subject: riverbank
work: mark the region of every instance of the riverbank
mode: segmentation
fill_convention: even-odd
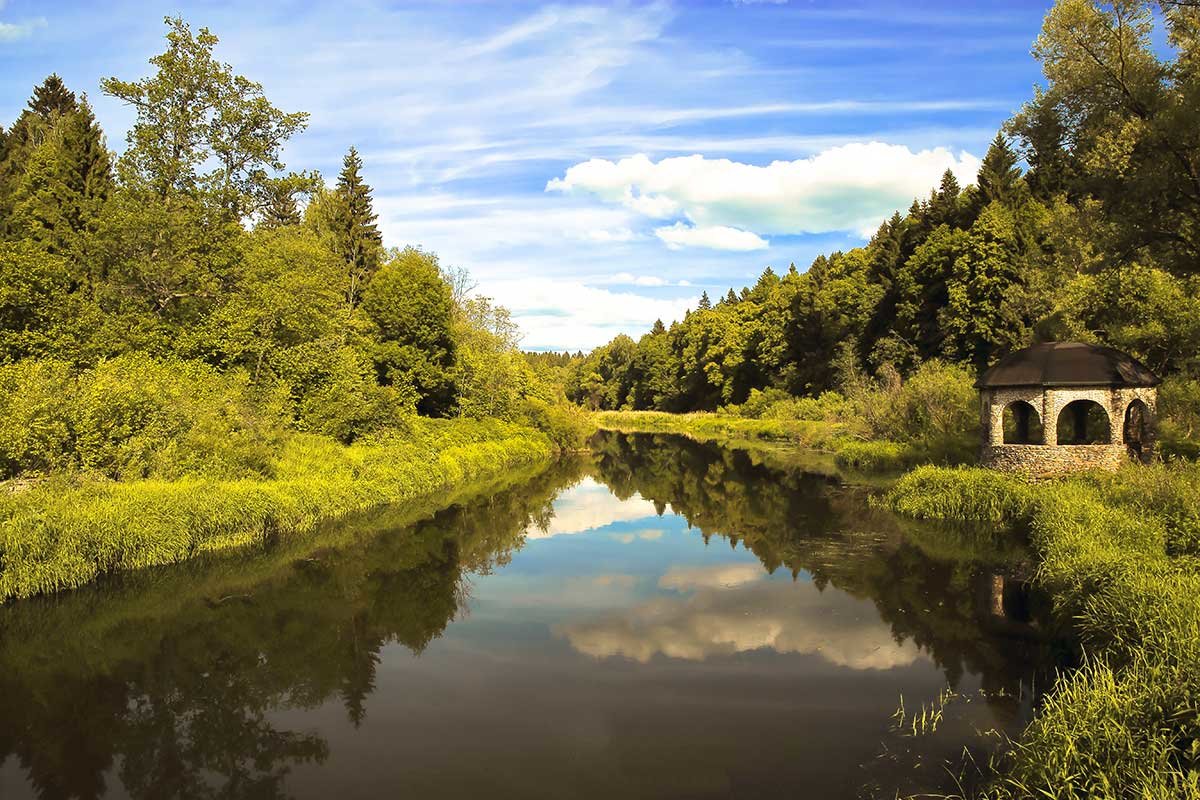
[[[709,441],[728,446],[767,443],[787,444],[832,455],[839,467],[867,472],[899,471],[925,461],[927,454],[921,448],[905,443],[880,440],[865,440],[852,434],[846,423],[816,420],[756,419],[717,413],[698,412],[681,414],[647,411],[604,411],[594,413],[593,418],[597,428],[627,433],[671,433],[687,436],[698,441]]]
[[[996,798],[1163,798],[1200,797],[1200,559],[1200,465],[1175,464],[1126,468],[1114,475],[1082,475],[1041,484],[981,469],[920,468],[903,477],[889,493],[885,503],[897,512],[924,519],[998,522],[997,536],[1027,535],[1039,561],[1035,580],[1049,592],[1062,619],[1074,619],[1084,646],[1084,667],[1060,678],[1034,720],[1007,755],[990,795]]]
[[[402,502],[447,491],[471,482],[495,478],[515,468],[550,460],[556,450],[547,436],[532,429],[493,420],[438,420],[413,419],[404,430],[373,441],[344,446],[322,436],[296,434],[288,438],[270,471],[271,477],[230,480],[190,477],[173,480],[114,481],[59,477],[0,495],[0,602],[78,587],[105,574],[182,561],[203,553],[224,550],[307,533],[321,522],[380,505]]]

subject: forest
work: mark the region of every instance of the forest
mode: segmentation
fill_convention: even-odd
[[[168,17],[165,48],[142,79],[105,78],[100,89],[136,111],[122,155],[111,153],[87,99],[52,74],[33,90],[26,109],[0,136],[0,476],[11,489],[0,496],[0,599],[76,586],[106,572],[172,561],[312,527],[321,519],[442,489],[580,446],[587,421],[517,348],[519,333],[507,310],[476,292],[466,270],[445,267],[431,251],[384,246],[363,161],[352,145],[333,184],[315,172],[290,170],[280,159],[285,143],[305,129],[309,115],[276,108],[257,83],[215,58],[216,35]]]
[[[752,397],[760,410],[773,400],[841,391],[863,377],[886,383],[909,377],[931,361],[944,365],[948,382],[969,382],[1003,355],[1037,341],[1071,340],[1110,345],[1135,356],[1167,380],[1160,392],[1164,413],[1172,419],[1166,438],[1191,439],[1200,433],[1200,148],[1195,102],[1200,89],[1200,10],[1193,4],[1059,2],[1051,11],[1033,49],[1046,81],[997,134],[984,156],[975,184],[963,187],[949,170],[929,195],[884,222],[865,246],[818,257],[802,272],[793,263],[780,273],[768,267],[753,285],[712,298],[706,292],[684,319],[665,325],[660,321],[638,340],[622,335],[573,363],[567,379],[567,395],[590,408],[688,412],[743,405]]]

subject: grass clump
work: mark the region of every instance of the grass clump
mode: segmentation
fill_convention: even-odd
[[[555,450],[547,436],[525,427],[494,421],[412,419],[407,430],[345,447],[321,435],[297,434],[288,439],[272,469],[272,477],[227,479],[191,475],[175,480],[152,479],[110,483],[94,476],[73,482],[64,477],[4,497],[0,504],[0,602],[81,586],[102,574],[181,561],[202,552],[225,549],[309,531],[320,521],[378,505],[402,501],[444,490],[464,482],[494,476],[512,467],[549,459]]]
[[[1004,760],[999,778],[988,794],[997,798],[1200,798],[1200,561],[1193,555],[1200,470],[1195,465],[1171,464],[1148,467],[1131,466],[1113,475],[1088,474],[1040,484],[979,469],[920,468],[901,479],[884,501],[898,512],[927,519],[988,520],[1026,527],[1038,561],[1036,581],[1049,591],[1060,614],[1076,622],[1086,657],[1085,666],[1060,678],[1029,727]]]

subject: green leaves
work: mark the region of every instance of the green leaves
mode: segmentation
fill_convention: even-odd
[[[140,186],[163,201],[177,195],[214,202],[239,220],[269,207],[276,196],[270,175],[284,170],[280,152],[287,140],[307,126],[307,112],[285,113],[268,102],[260,84],[234,73],[231,66],[214,59],[213,50],[219,39],[204,27],[196,35],[182,18],[167,18],[167,50],[149,61],[157,69],[154,75],[136,82],[110,78],[101,81],[103,92],[134,107],[138,118],[127,137],[127,149],[120,162],[122,180],[131,186]]]

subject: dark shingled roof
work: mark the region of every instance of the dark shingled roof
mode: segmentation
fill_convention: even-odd
[[[1125,353],[1111,348],[1075,342],[1053,342],[1035,345],[1013,353],[1005,357],[983,374],[975,384],[979,388],[1025,386],[1085,386],[1130,387],[1156,386],[1162,381],[1145,366]]]

